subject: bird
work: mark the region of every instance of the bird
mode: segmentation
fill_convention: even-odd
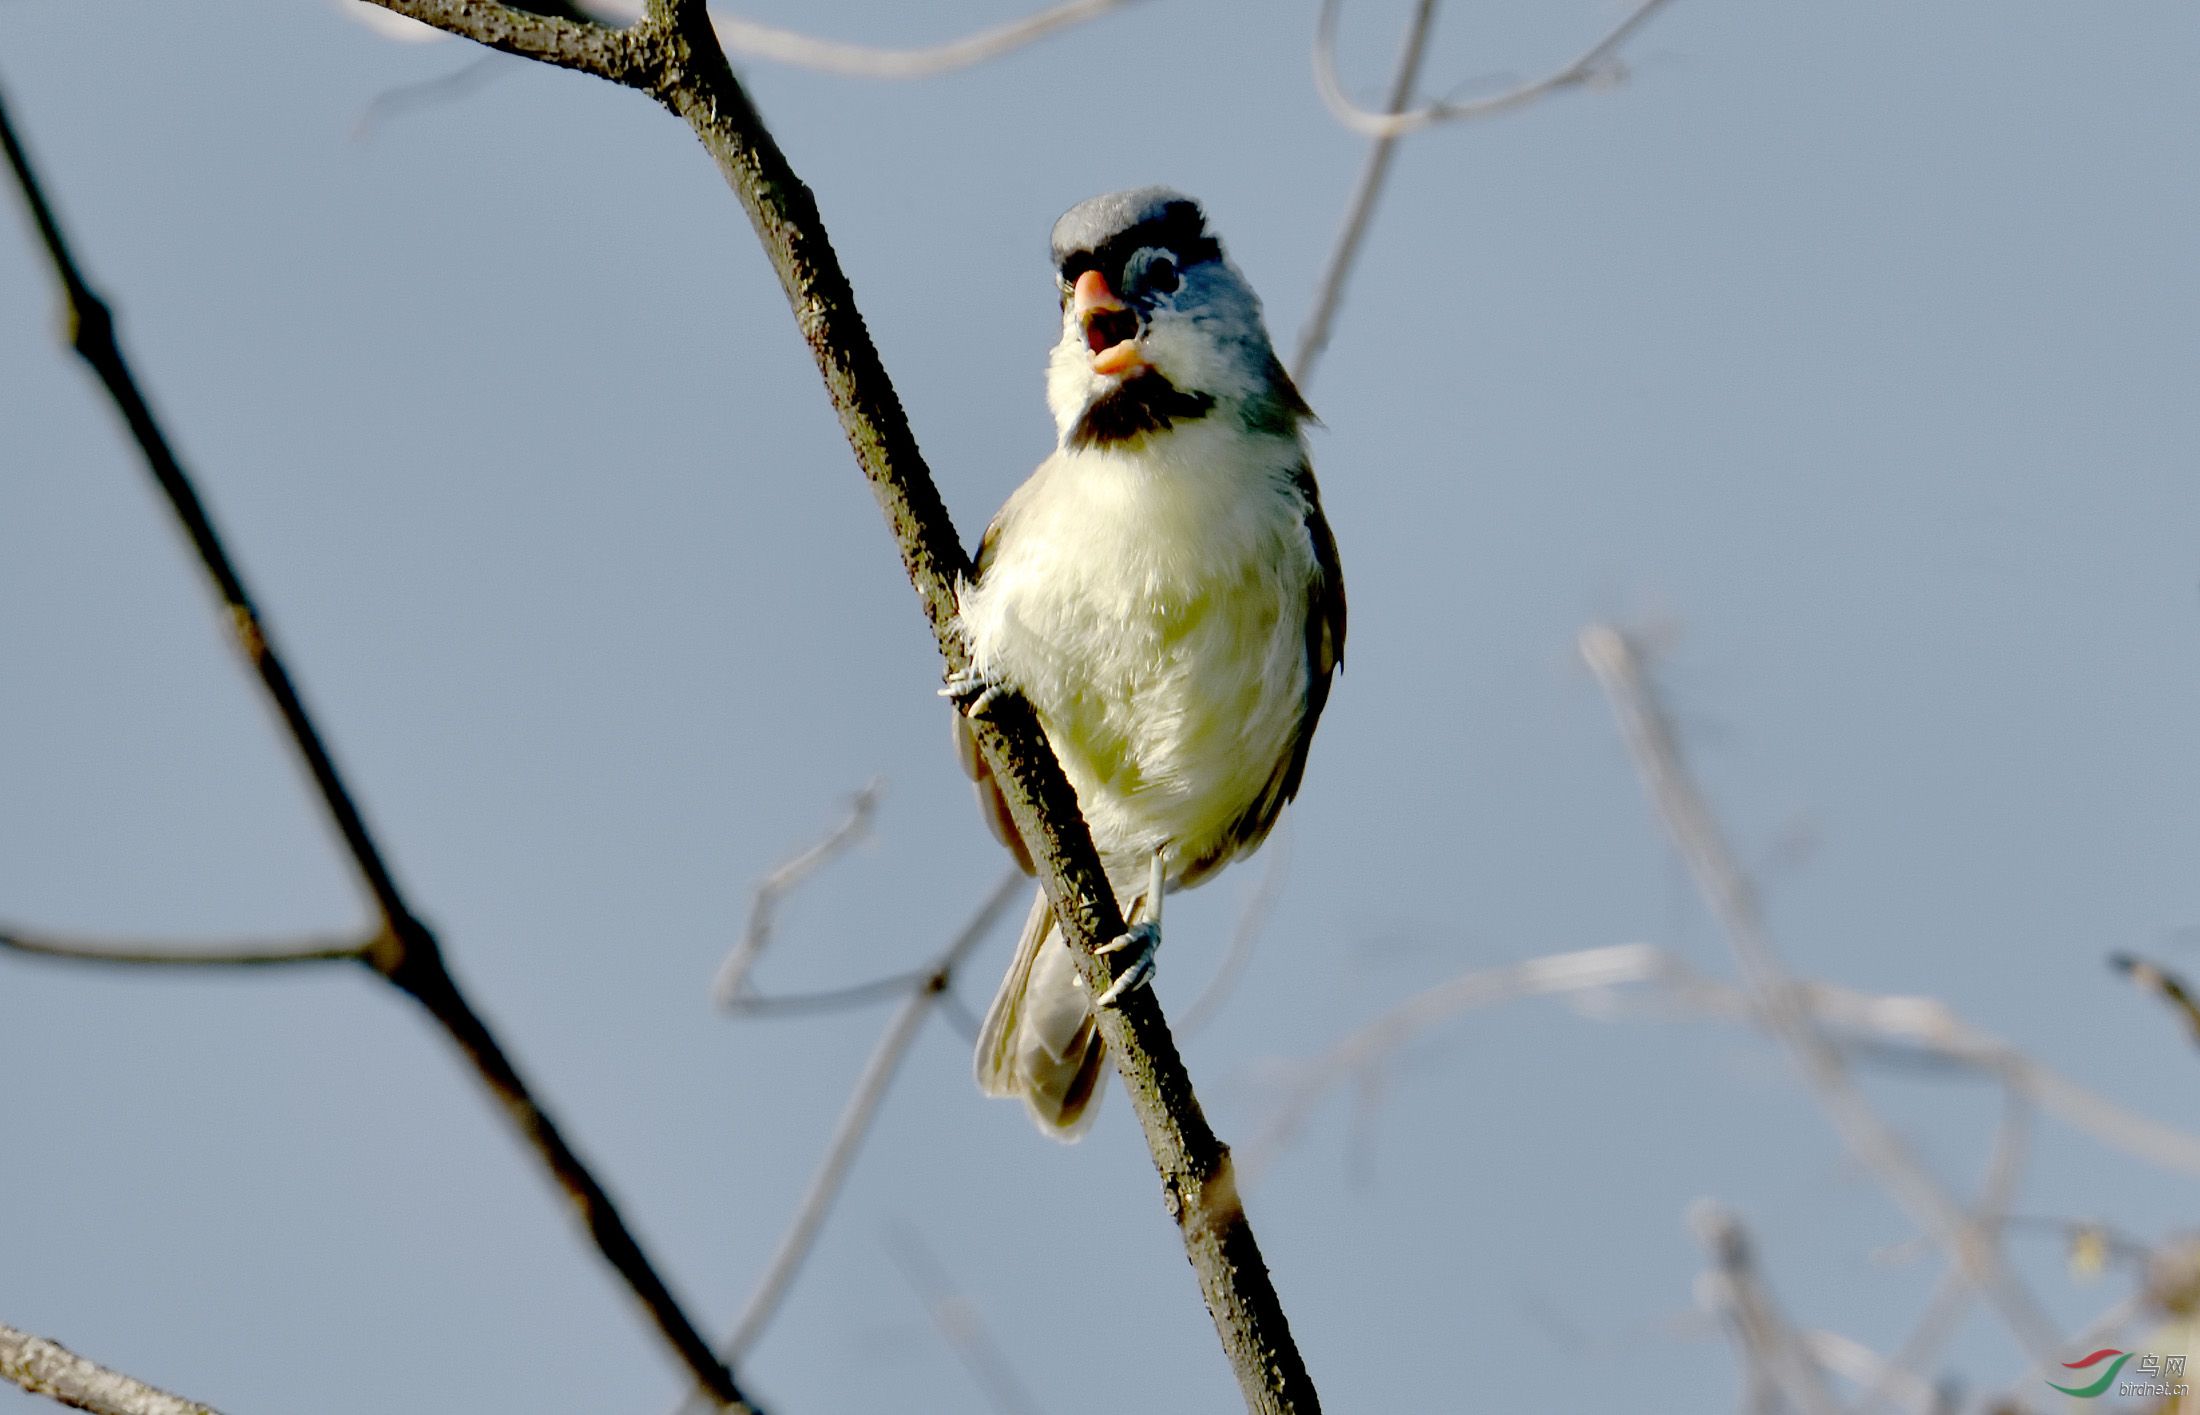
[[[1254,290],[1226,255],[1197,201],[1163,186],[1099,195],[1068,210],[1051,230],[1062,327],[1047,364],[1046,391],[1058,445],[994,516],[957,591],[957,622],[969,667],[948,677],[959,759],[975,784],[983,817],[1027,873],[1034,869],[969,725],[1009,692],[1030,703],[1073,790],[1130,929],[1101,950],[1128,954],[1128,965],[1098,999],[1089,998],[1042,889],[979,1034],[974,1070],[981,1092],[1021,1099],[1041,1133],[1072,1142],[1092,1124],[1104,1080],[1104,1046],[1094,1014],[1151,980],[1165,892],[1198,884],[1260,845],[1301,786],[1310,744],[1343,656],[1347,609],[1336,544],[1322,508],[1304,433],[1313,416],[1273,349]]]

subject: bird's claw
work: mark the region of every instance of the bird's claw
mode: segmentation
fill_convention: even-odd
[[[1115,1007],[1125,995],[1152,982],[1161,932],[1157,923],[1146,921],[1133,926],[1123,934],[1095,949],[1096,954],[1105,956],[1121,952],[1132,953],[1130,964],[1096,1000],[1095,1007]]]
[[[939,695],[952,701],[963,715],[974,718],[984,716],[1004,690],[1002,683],[973,668],[966,668],[947,677]]]

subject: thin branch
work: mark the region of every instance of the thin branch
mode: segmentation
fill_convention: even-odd
[[[1654,808],[1725,935],[1755,1007],[1777,1039],[1787,1048],[1846,1146],[1993,1304],[2023,1348],[2038,1362],[2061,1348],[2060,1335],[1991,1242],[1981,1242],[1960,1205],[1929,1173],[1857,1089],[1838,1051],[1797,998],[1795,987],[1772,945],[1754,889],[1741,871],[1714,814],[1687,766],[1679,741],[1634,644],[1611,626],[1594,625],[1580,635],[1580,651],[1606,691]]]
[[[938,1331],[960,1358],[997,1415],[1039,1415],[1039,1405],[981,1319],[978,1309],[953,1286],[943,1265],[914,1229],[898,1224],[890,1227],[886,1235],[889,1252],[923,1305]]]
[[[1940,1408],[1942,1392],[1928,1381],[1898,1368],[1864,1343],[1842,1334],[1821,1329],[1797,1333],[1801,1346],[1814,1364],[1859,1386],[1885,1385],[1888,1397],[1908,1407],[1916,1415],[1935,1415]],[[1852,1407],[1849,1415],[1858,1415],[1857,1409]]]
[[[1316,1103],[1332,1089],[1351,1083],[1366,1085],[1383,1061],[1407,1041],[1438,1022],[1475,1007],[1521,998],[1657,981],[1669,976],[1676,963],[1663,951],[1644,944],[1628,944],[1545,956],[1506,966],[1467,973],[1422,991],[1345,1036],[1296,1070],[1302,1077],[1269,1125],[1248,1148],[1244,1167],[1248,1184],[1294,1140]]]
[[[2067,1248],[2072,1264],[2089,1263],[2103,1266],[2117,1261],[2141,1270],[2157,1253],[2153,1246],[2135,1236],[2091,1218],[2074,1218],[2045,1215],[2005,1215],[1995,1225],[2003,1236],[2030,1233],[2053,1236]],[[1905,1262],[1921,1251],[1932,1248],[1928,1239],[1915,1237],[1874,1250],[1874,1260],[1891,1263]]]
[[[966,1043],[974,1046],[982,1029],[982,1019],[951,986],[939,996],[939,1013]]]
[[[2180,1016],[2195,1043],[2200,1045],[2200,1002],[2182,977],[2135,955],[2115,955],[2110,961],[2112,967],[2128,976],[2142,989],[2158,996]]]
[[[698,1385],[726,1408],[750,1409],[732,1375],[716,1358],[622,1218],[610,1195],[564,1137],[447,969],[438,941],[407,901],[274,643],[273,637],[193,485],[148,404],[117,342],[113,314],[87,281],[0,102],[0,141],[62,287],[70,342],[111,396],[224,607],[228,624],[293,745],[381,923],[378,938],[361,960],[416,1001],[445,1029],[559,1186],[605,1258],[626,1283]],[[627,43],[617,35],[471,0],[418,0],[415,11],[468,14],[479,20],[490,42],[544,44],[561,54],[594,53],[598,45]]]
[[[1291,854],[1287,829],[1277,831],[1267,843],[1267,859],[1256,887],[1240,909],[1226,953],[1210,980],[1186,1011],[1177,1029],[1188,1036],[1196,1034],[1212,1020],[1241,980],[1262,931],[1288,877]]]
[[[981,64],[1027,46],[1057,32],[1090,21],[1129,4],[1132,0],[1067,0],[1029,15],[940,44],[904,49],[885,48],[826,40],[752,21],[726,16],[715,19],[716,32],[728,51],[749,57],[851,77],[895,80],[925,78]]]
[[[229,942],[184,944],[126,939],[68,936],[0,927],[0,948],[28,955],[77,962],[132,966],[253,967],[322,962],[362,962],[386,941],[381,933],[352,938],[312,938],[281,944],[253,944]]]
[[[169,1394],[126,1375],[97,1365],[53,1342],[0,1324],[0,1377],[35,1395],[45,1396],[61,1404],[100,1415],[219,1415],[210,1407]]]
[[[1788,1323],[1757,1272],[1747,1235],[1734,1215],[1709,1200],[1699,1202],[1690,1214],[1690,1226],[1714,1263],[1698,1285],[1701,1296],[1727,1326],[1741,1352],[1754,1387],[1775,1387],[1801,1415],[1835,1415],[1839,1408],[1821,1378],[1818,1363]]]
[[[925,979],[922,970],[906,970],[861,982],[811,991],[779,994],[744,993],[722,1003],[723,1010],[734,1016],[767,1018],[804,1017],[855,1010],[876,1002],[902,996]]]
[[[398,85],[379,93],[366,104],[354,124],[351,135],[353,141],[366,141],[384,124],[403,113],[452,101],[477,90],[501,74],[512,71],[493,54],[474,55],[463,65],[447,73]],[[387,15],[378,9],[369,13]],[[440,39],[441,32],[429,31]]]
[[[746,1359],[779,1309],[838,1196],[887,1091],[935,1003],[945,995],[962,960],[994,929],[1006,908],[1028,888],[1026,877],[1011,865],[949,945],[922,975],[886,1028],[853,1091],[816,1174],[788,1230],[722,1350],[728,1364],[739,1365]]]
[[[1293,378],[1302,391],[1311,386],[1312,376],[1328,343],[1335,315],[1390,170],[1400,134],[1386,133],[1374,137],[1355,183],[1337,241],[1320,280],[1292,362]],[[1412,99],[1440,0],[1418,0],[1405,36],[1385,107],[1386,114],[1400,114]]]
[[[870,831],[884,786],[883,778],[874,778],[852,798],[847,817],[814,843],[769,873],[755,888],[745,931],[723,962],[712,985],[713,1001],[727,1011],[743,1010],[749,999],[746,977],[769,944],[780,902],[814,873],[853,846]]]
[[[2142,1291],[2129,1294],[2104,1309],[2070,1337],[2066,1345],[2071,1350],[2086,1351],[2123,1339],[2121,1333],[2146,1313],[2147,1295]],[[1989,1403],[1987,1407],[1991,1411],[2021,1410],[2020,1397],[2036,1393],[2039,1383],[2051,1373],[2057,1373],[2061,1363],[2033,1360],[2019,1379],[2004,1388],[2000,1403]]]
[[[1316,1104],[1332,1090],[1364,1080],[1415,1036],[1470,1009],[1533,996],[1574,996],[1586,1012],[1589,999],[1604,1001],[1595,1015],[1610,1015],[1622,987],[1647,986],[1659,1005],[1757,1026],[1764,1020],[1744,990],[1700,975],[1677,956],[1647,944],[1627,944],[1547,955],[1456,976],[1408,998],[1291,1070],[1296,1078],[1276,1118],[1248,1149],[1243,1167],[1249,1175],[1266,1165],[1279,1147],[1293,1140]],[[1845,1045],[1887,1057],[1904,1056],[1996,1077],[2009,1093],[2113,1148],[2167,1169],[2200,1177],[2200,1136],[2136,1114],[2054,1072],[2004,1041],[1964,1022],[1936,1000],[1909,996],[1873,996],[1823,982],[1798,979],[1792,986],[1797,1003]]]
[[[2104,1144],[2169,1169],[2200,1176],[2200,1137],[2135,1113],[2044,1066],[2005,1041],[1962,1020],[1936,999],[1907,996],[1875,996],[1820,982],[1795,983],[1797,1001],[1828,1028],[1873,1036],[1889,1043],[1914,1048],[1918,1053],[1999,1076],[2005,1085],[2044,1110]],[[1737,991],[1704,989],[1690,999],[1698,1005],[1740,1016],[1750,1014],[1750,1002]]]
[[[1859,1382],[1863,1389],[1849,1415],[1867,1415],[1886,1400],[1915,1401],[1904,1392],[1932,1391],[1926,1374],[1968,1310],[1975,1290],[1958,1267],[1951,1265],[1936,1285],[1921,1316],[1894,1355],[1881,1362],[1868,1381]],[[2004,1111],[1970,1221],[1975,1243],[1998,1243],[2008,1221],[2008,1212],[2020,1180],[2031,1134],[2031,1108],[2025,1096],[2012,1088],[2004,1092]]]
[[[1523,107],[1567,88],[1617,81],[1625,72],[1615,59],[1616,54],[1667,0],[1639,0],[1621,21],[1577,57],[1546,76],[1474,100],[1437,101],[1406,112],[1373,113],[1353,103],[1343,90],[1335,64],[1335,27],[1341,0],[1323,0],[1313,54],[1317,89],[1335,117],[1348,127],[1368,137],[1398,137],[1443,123],[1482,118]]]

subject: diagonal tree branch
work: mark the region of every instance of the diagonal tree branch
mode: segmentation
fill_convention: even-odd
[[[453,978],[434,935],[412,910],[303,700],[206,508],[152,412],[117,342],[111,310],[90,286],[60,229],[59,222],[0,102],[0,143],[60,282],[71,345],[107,389],[222,603],[232,632],[282,723],[380,919],[380,928],[360,959],[425,1008],[456,1044],[557,1183],[604,1257],[623,1278],[698,1385],[722,1408],[751,1409],[728,1369],[717,1360],[623,1219],[607,1190],[568,1142]],[[613,33],[492,6],[486,32],[511,45],[547,45],[559,54],[591,56],[629,43]],[[459,0],[427,0],[432,8],[459,8]]]
[[[169,1394],[126,1375],[98,1365],[51,1341],[0,1324],[0,1377],[32,1394],[45,1396],[61,1404],[100,1415],[220,1415],[210,1407]]]
[[[955,623],[957,589],[970,564],[859,311],[811,195],[793,171],[730,68],[701,0],[651,0],[642,22],[607,39],[536,26],[491,0],[376,0],[387,8],[506,50],[593,72],[644,89],[691,127],[743,206],[776,272],[862,472],[872,487],[949,672],[967,667],[967,652]],[[1209,1127],[1152,990],[1142,988],[1098,1016],[1099,1026],[1146,1138],[1165,1196],[1249,1409],[1264,1415],[1315,1411],[1319,1403],[1240,1201],[1231,1155]],[[973,728],[1028,848],[1091,997],[1113,982],[1110,962],[1093,950],[1126,928],[1073,795],[1028,704],[1009,696]]]

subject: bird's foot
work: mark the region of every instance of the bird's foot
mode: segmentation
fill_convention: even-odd
[[[974,718],[984,716],[1006,689],[1001,682],[971,667],[947,676],[939,695],[952,701],[963,715]]]
[[[1102,1008],[1116,1006],[1124,996],[1141,987],[1150,986],[1155,970],[1157,949],[1160,941],[1160,928],[1157,922],[1146,921],[1132,926],[1127,932],[1094,950],[1101,957],[1125,951],[1132,955],[1129,965],[1096,1000],[1095,1007]]]

